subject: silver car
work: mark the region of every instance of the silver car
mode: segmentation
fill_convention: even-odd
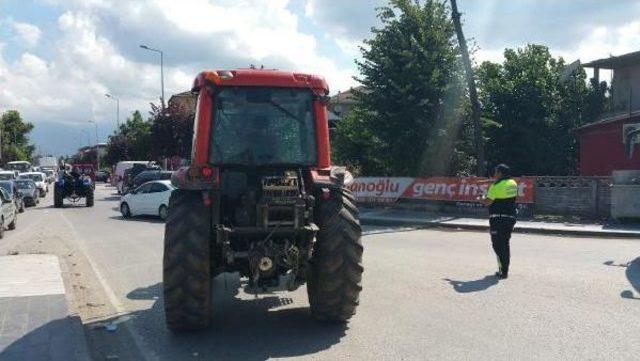
[[[1,203],[0,216],[0,238],[3,238],[4,236],[5,229],[13,230],[16,228],[18,212],[16,210],[15,204],[14,200],[10,197],[4,189],[0,188],[0,199]]]

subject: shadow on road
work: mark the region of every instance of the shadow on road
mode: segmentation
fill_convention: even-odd
[[[161,360],[193,360],[196,354],[206,359],[227,360],[265,360],[273,358],[296,357],[313,354],[329,348],[338,343],[348,329],[347,325],[321,323],[316,321],[311,317],[308,307],[294,307],[292,299],[277,293],[266,294],[256,297],[246,294],[241,290],[243,285],[236,275],[222,275],[213,280],[213,311],[212,324],[209,329],[197,332],[179,333],[167,330],[164,319],[162,283],[136,289],[127,294],[129,300],[153,300],[151,308],[131,313],[126,321],[121,321],[123,317],[114,318],[113,322],[120,322],[119,331],[124,325],[142,335],[147,352],[151,352]],[[96,328],[88,325],[89,329]]]
[[[478,292],[483,291],[497,284],[498,284],[498,278],[493,275],[488,275],[481,279],[468,281],[462,281],[452,280],[447,278],[443,279],[453,286],[454,290],[459,293],[467,293]]]
[[[80,350],[75,350],[74,337],[73,331],[70,327],[73,322],[80,323],[76,317],[70,316],[67,318],[56,319],[34,329],[16,341],[6,344],[3,343],[4,339],[0,338],[0,360],[4,361],[23,360],[67,360],[72,361],[77,360],[74,353]]]
[[[164,221],[158,217],[150,216],[137,216],[126,218],[125,218],[121,216],[110,216],[109,218],[111,219],[129,222],[137,222],[158,223],[164,223]]]
[[[638,295],[640,292],[640,256],[634,260],[630,262],[626,263],[616,263],[613,261],[607,261],[602,264],[614,267],[619,267],[626,268],[625,274],[629,282]],[[620,293],[620,297],[627,299],[631,299],[640,300],[640,297],[635,296],[632,290],[625,290]]]
[[[100,200],[102,201],[117,201],[121,199],[121,196],[119,195],[110,195],[112,196],[104,197]]]
[[[52,205],[42,206],[37,205],[35,206],[25,206],[25,210],[31,211],[36,210],[49,210],[54,208],[54,205],[50,204]]]

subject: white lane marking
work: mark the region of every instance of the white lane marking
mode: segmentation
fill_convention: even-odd
[[[122,313],[126,313],[126,310],[122,304],[117,297],[114,291],[108,284],[105,278],[90,255],[87,251],[83,241],[82,243],[79,237],[72,224],[65,215],[64,212],[59,212],[61,217],[69,227],[76,241],[77,246],[80,250],[86,257],[99,282],[103,288],[109,300],[112,304],[116,310],[118,314]]]
[[[0,298],[7,297],[22,297],[65,294],[59,261],[56,255],[34,255],[26,255],[4,256],[0,257]]]
[[[57,212],[69,227],[73,235],[76,245],[86,258],[88,262],[111,304],[114,308],[117,315],[123,315],[129,313],[120,301],[113,290],[109,285],[102,273],[86,248],[82,239],[80,238],[73,225],[68,219],[63,212]],[[146,347],[144,342],[138,334],[127,323],[122,324],[127,330],[138,350],[145,360],[156,360],[158,359],[157,355]]]

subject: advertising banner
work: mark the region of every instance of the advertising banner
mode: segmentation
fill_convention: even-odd
[[[428,177],[424,178],[382,177],[364,177],[355,179],[350,188],[357,200],[361,202],[374,203],[393,203],[401,199],[433,201],[466,202],[478,202],[477,198],[486,194],[488,187],[493,183],[493,179],[485,178]],[[516,178],[518,185],[518,192],[517,203],[522,204],[532,204],[534,200],[534,183],[532,178]]]
[[[355,196],[357,201],[369,203],[395,203],[405,191],[413,182],[415,178],[395,177],[363,177],[361,178],[355,178],[353,183],[349,187]]]
[[[489,186],[493,183],[493,179],[483,178],[466,178],[444,177],[430,177],[428,178],[416,178],[411,185],[402,193],[401,198],[431,200],[444,201],[467,202],[477,201],[477,197],[486,195]],[[523,178],[516,178],[518,185],[518,192],[517,203],[534,203],[534,198],[533,194],[534,186],[533,179]]]

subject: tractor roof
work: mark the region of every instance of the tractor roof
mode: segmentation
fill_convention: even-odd
[[[309,88],[318,93],[325,95],[329,92],[328,86],[324,78],[320,76],[302,73],[262,69],[237,69],[235,70],[228,70],[206,71],[200,73],[194,81],[192,91],[197,91],[208,82],[214,83],[218,86],[244,86],[267,87]]]

